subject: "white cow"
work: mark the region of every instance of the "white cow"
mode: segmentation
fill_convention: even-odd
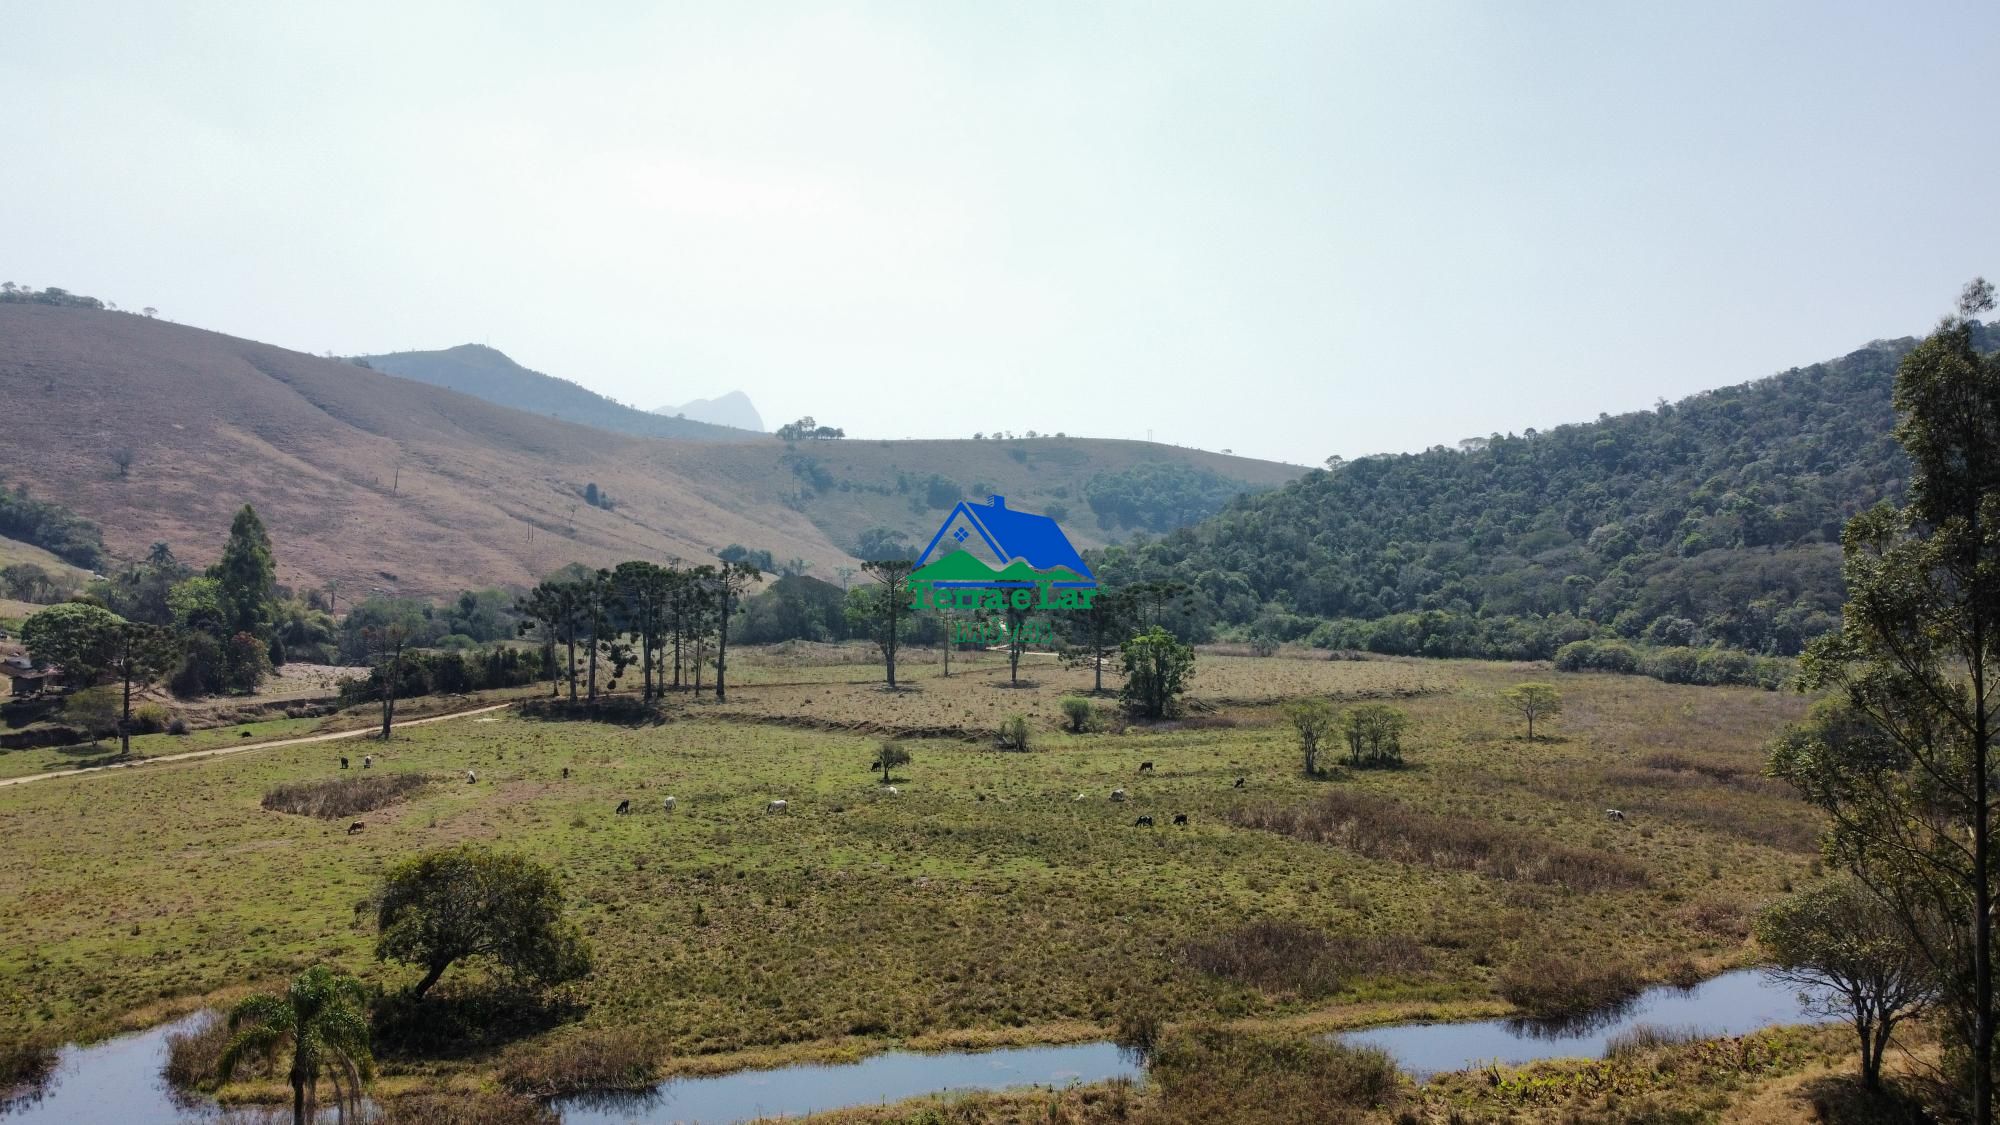
[[[1609,820],[1617,822],[1624,822],[1626,817],[1622,810],[1614,809],[1608,809],[1605,814]]]
[[[677,803],[676,797],[670,795],[664,798],[663,803],[664,811],[669,814],[673,812]]]
[[[894,786],[889,786],[882,789],[883,794],[890,797],[899,796],[899,789]]]
[[[787,801],[782,799],[768,801],[766,809],[767,813],[775,813],[786,812],[789,806]]]

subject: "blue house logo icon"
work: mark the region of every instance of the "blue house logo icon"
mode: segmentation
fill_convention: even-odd
[[[1005,496],[993,495],[985,505],[962,501],[955,505],[917,561],[910,581],[941,587],[1052,587],[1056,589],[1093,589],[1098,585],[1090,570],[1053,517],[1007,507]]]

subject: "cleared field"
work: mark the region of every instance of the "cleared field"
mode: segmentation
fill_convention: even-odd
[[[1526,743],[1491,698],[1525,671],[1495,664],[1319,662],[1204,658],[1196,688],[1210,699],[1261,698],[1259,684],[1284,683],[1349,697],[1397,695],[1411,716],[1405,770],[1302,779],[1291,734],[1266,705],[1215,703],[1189,723],[1076,736],[1055,731],[1054,701],[1084,673],[1042,673],[1035,689],[997,688],[990,667],[894,695],[837,678],[803,688],[737,682],[728,705],[700,704],[660,727],[466,720],[413,729],[377,754],[377,769],[460,776],[363,818],[366,830],[259,807],[273,786],[332,777],[345,744],[298,747],[0,790],[0,998],[0,1041],[101,1032],[328,960],[394,988],[412,975],[371,961],[371,919],[358,909],[387,864],[424,848],[477,839],[557,864],[598,953],[597,972],[574,992],[584,1026],[647,1029],[679,1070],[866,1048],[886,1042],[977,1043],[1089,1037],[1132,1005],[1168,1019],[1221,1017],[1306,1027],[1402,1016],[1497,1011],[1494,982],[1515,961],[1559,955],[1628,963],[1647,977],[1743,962],[1749,915],[1814,866],[1809,811],[1760,778],[1761,742],[1806,706],[1800,697],[1602,676],[1556,676],[1569,705],[1549,740]],[[1409,811],[1438,833],[1455,823],[1508,834],[1510,865],[1489,867],[1455,852],[1341,846],[1250,825],[1248,810],[1306,808],[1330,791]],[[877,739],[837,727],[875,721],[981,729],[988,713],[1028,713],[1043,729],[1033,753],[1007,753],[958,737],[914,739],[891,798],[868,772]],[[1241,979],[1209,974],[1247,921],[1301,923],[1335,936],[1334,950],[1393,950],[1313,965],[1309,983],[1257,965]],[[1536,852],[1591,855],[1625,875],[1583,891],[1533,875]],[[757,721],[797,712],[829,730]],[[629,797],[641,815],[611,815]]]

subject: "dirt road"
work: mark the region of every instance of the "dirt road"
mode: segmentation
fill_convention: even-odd
[[[375,733],[380,727],[372,726],[364,728],[214,748],[103,765],[0,779],[0,787],[4,787],[106,771],[147,767],[155,765],[236,754],[252,751],[361,737]],[[488,713],[510,707],[507,702],[472,709],[400,722],[397,727],[415,726]]]

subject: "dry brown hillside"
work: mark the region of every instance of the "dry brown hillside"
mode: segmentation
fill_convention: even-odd
[[[1025,508],[1062,502],[1081,514],[1064,521],[1081,547],[1104,539],[1080,497],[1089,476],[1147,459],[1187,459],[1246,482],[1274,485],[1299,471],[1291,466],[1137,443],[1078,439],[1013,443],[954,441],[808,443],[793,451],[769,436],[731,443],[671,441],[623,435],[516,411],[471,396],[248,340],[112,311],[0,304],[0,473],[101,523],[112,552],[132,557],[162,539],[191,562],[214,557],[235,507],[249,501],[262,513],[277,546],[282,581],[304,585],[337,578],[346,590],[444,594],[472,585],[524,583],[574,558],[598,564],[634,557],[706,558],[730,542],[807,560],[820,575],[846,564],[860,529],[887,525],[921,540],[940,518],[897,484],[899,478],[944,473],[966,487],[1006,492]],[[594,482],[616,503],[609,512],[584,503],[580,492]],[[134,451],[129,476],[120,478],[111,455],[119,447]]]

